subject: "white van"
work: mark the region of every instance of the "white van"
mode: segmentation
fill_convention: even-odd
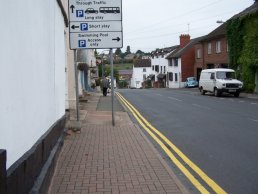
[[[202,70],[200,77],[199,84],[199,89],[202,95],[203,95],[207,92],[215,93],[213,94],[218,97],[219,96],[223,93],[228,93],[232,94],[236,97],[239,97],[239,95],[243,86],[243,83],[235,78],[235,71],[231,69],[218,68],[216,69],[208,69]]]

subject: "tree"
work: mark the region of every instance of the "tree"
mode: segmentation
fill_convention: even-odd
[[[117,48],[115,52],[115,54],[121,57],[122,52],[120,48]]]
[[[140,55],[144,54],[144,52],[140,50],[138,50],[137,49],[136,54],[140,54]]]
[[[127,46],[126,50],[126,54],[131,54],[130,47],[131,46]]]
[[[111,69],[109,65],[107,64],[103,66],[104,73],[103,74],[105,77],[110,76],[111,76]],[[117,82],[119,79],[119,73],[117,69],[115,67],[114,70],[114,80],[115,78]],[[98,66],[99,74],[99,78],[102,74],[102,66],[100,66],[102,65]]]
[[[98,53],[96,48],[94,52],[95,57],[98,56]]]

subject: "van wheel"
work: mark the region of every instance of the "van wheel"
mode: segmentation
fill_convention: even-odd
[[[220,93],[217,88],[214,88],[214,95],[217,97],[221,96],[220,95]]]
[[[205,95],[205,92],[202,87],[200,89],[201,95]]]
[[[234,92],[234,97],[239,97],[239,94],[241,93],[237,92],[235,94]]]

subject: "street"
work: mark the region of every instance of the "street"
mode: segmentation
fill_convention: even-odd
[[[195,164],[211,178],[215,182],[228,193],[250,193],[258,193],[258,116],[258,100],[241,97],[237,98],[230,96],[225,96],[218,98],[211,95],[202,96],[197,89],[152,89],[146,90],[119,90],[119,93],[135,107],[148,121],[174,144]],[[183,183],[191,193],[199,193],[182,174],[177,168],[173,169]],[[160,147],[158,149],[165,159],[166,158],[172,168],[175,167]],[[209,192],[213,192],[200,178],[196,178],[206,187]]]

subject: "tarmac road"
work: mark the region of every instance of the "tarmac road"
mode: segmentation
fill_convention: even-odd
[[[258,194],[258,100],[242,97],[237,98],[230,96],[219,97],[219,98],[209,95],[202,96],[196,89],[185,89],[181,90],[175,89],[151,89],[143,90],[119,90],[120,93],[154,126],[159,130],[171,141],[193,162],[221,187],[228,193],[241,194]],[[189,182],[182,180],[186,184],[190,184]],[[189,189],[193,186],[186,185]],[[177,175],[181,176],[179,170]],[[212,192],[210,187],[208,191]],[[160,150],[163,155],[164,153]]]

